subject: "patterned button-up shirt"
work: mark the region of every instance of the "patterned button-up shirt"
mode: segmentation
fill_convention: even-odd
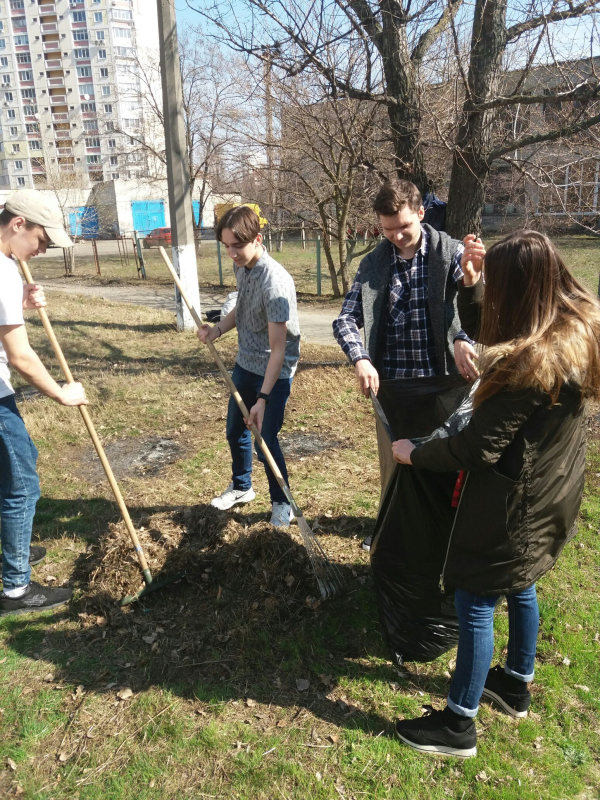
[[[381,363],[382,378],[430,377],[439,372],[433,332],[427,306],[427,290],[429,235],[426,229],[422,228],[421,244],[412,259],[406,260],[400,256],[396,247],[392,248],[392,274],[389,285],[389,296],[382,340],[383,347]],[[361,339],[359,329],[363,327],[362,294],[360,267],[354,282],[344,301],[340,315],[333,323],[334,335],[350,361],[354,363],[363,358],[370,359]],[[460,262],[464,248],[461,244],[454,256],[450,271],[451,279],[457,282],[462,279],[463,273]],[[462,330],[456,338],[469,340]]]

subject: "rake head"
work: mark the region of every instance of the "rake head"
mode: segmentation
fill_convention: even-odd
[[[306,519],[294,509],[296,520],[316,578],[322,600],[330,599],[344,592],[344,580],[339,567],[331,562],[327,557]]]
[[[185,577],[186,572],[180,572],[169,575],[161,576],[146,583],[145,587],[140,590],[135,594],[124,597],[119,604],[122,607],[141,599],[147,595],[160,590],[164,588],[180,581]]]

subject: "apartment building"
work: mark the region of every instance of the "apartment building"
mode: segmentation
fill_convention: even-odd
[[[98,182],[141,177],[145,169],[138,142],[144,126],[144,106],[139,67],[146,57],[158,59],[159,46],[156,2],[137,0],[0,0],[0,192],[24,187],[55,190],[88,189]]]

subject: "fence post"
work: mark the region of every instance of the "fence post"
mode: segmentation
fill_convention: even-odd
[[[100,266],[97,247],[97,243],[95,239],[92,239],[91,241],[93,253],[96,269],[96,274],[100,276],[101,275]]]
[[[320,235],[317,235],[316,245],[317,263],[317,295],[321,297],[321,244]]]
[[[219,280],[219,284],[222,288],[223,284],[222,261],[221,256],[220,241],[217,239],[217,254],[218,260]]]
[[[145,264],[140,241],[137,231],[133,230],[134,238],[134,243],[137,251],[139,263],[139,267],[138,271],[142,278],[146,280]]]

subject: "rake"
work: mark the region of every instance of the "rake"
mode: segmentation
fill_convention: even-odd
[[[251,430],[258,445],[261,449],[269,466],[292,508],[293,513],[296,518],[304,546],[306,550],[323,600],[331,598],[343,591],[344,581],[339,568],[329,560],[298,505],[294,499],[269,449],[255,424],[251,424]],[[249,412],[229,373],[212,342],[207,339],[206,343],[244,418],[248,420]],[[186,295],[178,275],[175,270],[163,247],[159,247],[159,252],[195,322],[199,328],[202,324],[201,319]]]
[[[160,589],[183,578],[184,572],[154,580],[151,574],[147,561],[115,477],[86,406],[78,406],[79,410],[93,443],[111,488],[132,543],[143,575],[145,586],[135,594],[127,596],[120,601],[121,606],[127,605],[150,593]],[[68,384],[73,383],[74,379],[55,334],[45,308],[38,308],[38,312],[44,328]],[[27,264],[19,259],[19,264],[26,282],[30,284],[34,283],[32,276]]]

